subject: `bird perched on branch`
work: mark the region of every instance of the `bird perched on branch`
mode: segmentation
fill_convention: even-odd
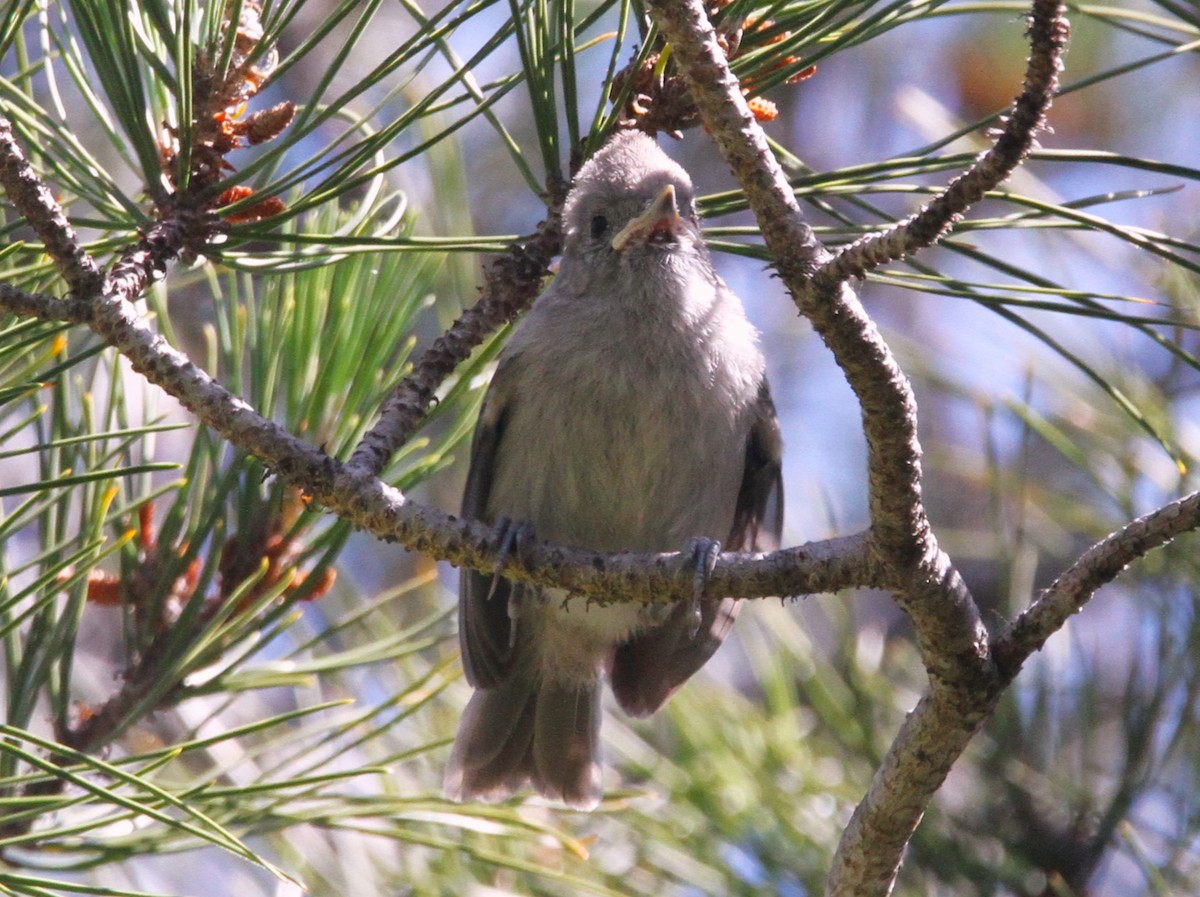
[[[455,800],[501,800],[526,785],[575,808],[592,809],[602,796],[599,748],[602,680],[607,677],[619,705],[633,717],[650,715],[717,650],[734,622],[739,600],[703,597],[703,577],[721,550],[766,550],[778,545],[782,511],[780,436],[756,333],[736,296],[716,274],[700,232],[691,183],[687,173],[642,132],[620,131],[580,169],[564,206],[565,245],[559,271],[518,327],[501,356],[475,434],[462,514],[496,524],[514,538],[532,528],[540,538],[605,552],[689,550],[698,568],[697,599],[673,604],[591,603],[556,589],[539,589],[474,571],[463,571],[460,590],[460,638],[467,679],[476,689],[461,720],[446,774],[446,793]]]

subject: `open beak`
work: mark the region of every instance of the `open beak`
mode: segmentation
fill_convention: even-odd
[[[682,231],[684,223],[679,214],[674,185],[668,184],[643,213],[632,220],[613,237],[611,244],[614,250],[622,251],[633,242],[645,243],[656,237],[673,237]]]

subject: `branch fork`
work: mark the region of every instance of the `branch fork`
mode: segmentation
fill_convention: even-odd
[[[916,215],[883,233],[860,240],[834,256],[821,245],[803,219],[785,177],[737,87],[701,0],[647,0],[647,5],[683,71],[702,120],[743,189],[781,279],[836,359],[860,402],[868,445],[868,472],[871,527],[866,536],[865,557],[911,619],[930,680],[929,690],[905,721],[845,831],[827,881],[827,895],[881,895],[891,892],[904,848],[929,802],[1024,660],[1104,583],[1115,577],[1130,560],[1200,525],[1200,495],[1192,495],[1145,517],[1093,547],[1004,632],[992,638],[963,579],[936,541],[921,499],[921,451],[916,432],[916,403],[909,383],[848,283],[851,279],[938,241],[985,193],[1003,181],[1030,152],[1054,94],[1069,33],[1063,1],[1033,0],[1029,31],[1032,49],[1023,89],[993,146]]]
[[[930,679],[930,689],[907,717],[845,832],[826,886],[830,895],[869,895],[890,893],[905,845],[934,793],[1029,655],[1130,561],[1200,525],[1200,495],[1192,495],[1147,515],[1092,547],[1001,634],[990,634],[962,577],[939,546],[921,500],[921,455],[912,388],[848,281],[938,241],[986,191],[1003,181],[1031,150],[1054,93],[1069,30],[1061,0],[1033,0],[1029,31],[1032,47],[1024,88],[994,145],[929,204],[905,222],[833,255],[817,240],[743,96],[701,0],[646,0],[686,81],[697,112],[744,190],[781,279],[836,359],[860,401],[867,440],[871,528],[864,532],[764,554],[721,554],[706,582],[713,592],[748,597],[803,594],[866,586],[890,589],[911,620]],[[43,243],[72,293],[65,300],[0,284],[0,308],[13,313],[86,325],[128,358],[136,371],[171,394],[208,426],[352,525],[442,560],[532,583],[557,586],[598,600],[685,601],[693,594],[695,573],[682,553],[607,555],[540,542],[503,554],[491,527],[417,504],[378,478],[392,456],[420,425],[439,383],[490,334],[519,314],[538,292],[544,270],[561,245],[561,186],[548,197],[549,215],[537,232],[491,264],[480,301],[434,344],[384,405],[379,420],[344,464],[260,415],[155,333],[132,303],[174,258],[201,247],[217,223],[204,212],[175,206],[105,273],[83,248],[62,210],[23,156],[8,122],[0,117],[0,186]]]

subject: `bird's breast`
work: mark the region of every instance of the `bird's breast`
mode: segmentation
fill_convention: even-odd
[[[521,374],[526,388],[518,387],[498,455],[489,513],[531,521],[540,537],[601,550],[679,550],[691,536],[724,539],[729,533],[742,473],[753,391],[731,383],[736,377],[692,345],[674,349],[660,344],[630,348],[601,357],[585,352],[555,360],[544,357]]]

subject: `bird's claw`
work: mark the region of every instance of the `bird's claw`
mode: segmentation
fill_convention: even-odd
[[[529,521],[515,521],[503,515],[497,519],[493,528],[493,538],[497,548],[497,554],[493,569],[493,576],[487,599],[492,600],[502,578],[500,572],[510,555],[521,556],[522,549],[535,538],[534,526]],[[520,585],[514,584],[509,589],[507,614],[510,621],[509,632],[509,649],[515,646],[522,591]]]
[[[689,606],[689,637],[694,639],[698,635],[702,620],[702,603],[708,580],[715,567],[721,552],[721,543],[716,540],[698,537],[690,540],[687,547],[687,552],[690,558],[689,563],[694,566],[693,594]]]
[[[493,585],[488,597],[492,597],[495,591],[496,584],[505,563],[510,556],[521,557],[522,550],[532,542],[535,536],[533,524],[526,521],[515,521],[506,516],[500,516],[493,525],[493,540],[497,553],[493,568],[494,574]]]

